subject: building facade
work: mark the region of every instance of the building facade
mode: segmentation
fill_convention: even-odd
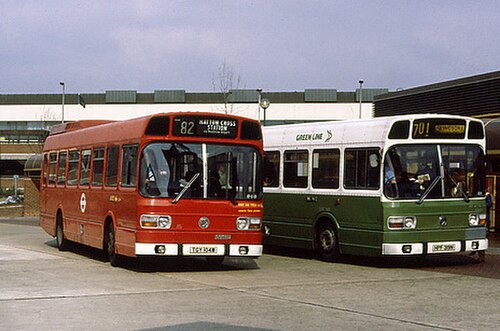
[[[388,89],[366,89],[349,92],[343,92],[332,89],[308,89],[298,92],[263,92],[259,90],[232,90],[226,93],[215,92],[205,93],[190,93],[183,90],[158,90],[151,93],[140,93],[136,91],[110,91],[94,94],[65,94],[63,103],[63,94],[0,94],[0,176],[21,175],[25,160],[32,154],[40,152],[45,138],[52,125],[66,121],[90,120],[94,119],[121,120],[162,112],[184,111],[193,112],[197,111],[227,113],[258,119],[267,125],[313,121],[335,120],[372,117],[372,100],[375,95],[387,93]],[[263,109],[258,102],[264,99],[270,100],[269,109]]]
[[[245,89],[222,92],[193,93],[182,90],[159,90],[148,93],[133,91],[108,91],[104,93],[64,94],[0,94],[0,202],[8,196],[16,193],[21,197],[25,191],[33,192],[37,171],[30,165],[29,176],[24,176],[26,161],[42,151],[43,143],[51,127],[62,122],[99,119],[112,120],[121,120],[138,117],[155,113],[181,111],[196,112],[196,111],[226,113],[257,119],[267,125],[316,121],[335,120],[372,117],[372,100],[375,95],[387,93],[389,89],[365,89],[345,92],[334,89],[307,89],[303,91],[287,92],[264,92],[260,90]],[[28,204],[30,197],[26,193],[24,215],[36,213],[37,206]],[[17,207],[15,215],[12,207],[6,212],[19,217],[22,209]],[[14,192],[13,178],[17,178],[19,192]],[[261,107],[261,100],[269,101],[267,110]]]

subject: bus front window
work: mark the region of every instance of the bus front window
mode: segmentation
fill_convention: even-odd
[[[402,145],[390,147],[385,156],[384,169],[384,195],[391,199],[417,199],[425,194],[427,199],[462,197],[467,200],[471,196],[480,196],[484,195],[483,162],[483,153],[478,145],[425,145]],[[439,176],[435,186],[426,192],[430,185]]]
[[[261,157],[257,150],[252,147],[233,145],[199,144],[165,143],[153,143],[144,148],[141,159],[141,170],[140,193],[146,197],[176,198],[194,176],[198,176],[183,193],[181,198],[225,199],[233,201],[240,199],[260,199],[262,192],[260,173]]]

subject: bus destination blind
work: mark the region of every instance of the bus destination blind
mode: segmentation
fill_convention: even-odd
[[[418,119],[413,122],[413,130],[412,137],[415,139],[463,139],[465,136],[465,131],[466,125],[465,121],[461,120],[453,119]]]
[[[238,129],[238,121],[233,118],[197,116],[179,116],[174,118],[173,125],[173,135],[178,136],[204,137],[223,138],[236,138]]]

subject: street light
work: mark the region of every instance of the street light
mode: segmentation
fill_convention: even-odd
[[[362,111],[362,86],[364,82],[363,80],[359,80],[358,82],[360,86],[359,91],[359,119],[361,119]]]
[[[65,83],[62,81],[59,82],[59,83],[62,87],[62,118],[61,122],[63,123],[65,122],[64,117],[64,113],[65,97]]]
[[[256,90],[258,94],[258,118],[257,118],[260,123],[260,118],[261,104],[260,106],[261,102],[261,96],[262,88],[259,88]]]
[[[270,101],[266,98],[262,99],[261,98],[259,105],[260,103],[260,107],[262,107],[263,111],[263,126],[266,126],[266,109],[269,108],[270,104]]]

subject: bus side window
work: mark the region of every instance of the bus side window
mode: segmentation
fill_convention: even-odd
[[[111,187],[116,187],[117,185],[118,167],[119,151],[119,147],[117,146],[110,146],[107,150],[106,172],[105,185]]]
[[[51,152],[49,155],[49,167],[48,184],[50,185],[54,185],[56,182],[56,173],[57,159],[57,155],[55,152]]]
[[[88,186],[90,182],[90,169],[91,153],[91,149],[82,150],[82,151],[80,171],[80,180],[79,184],[82,186]]]
[[[48,154],[44,154],[43,157],[43,167],[42,182],[42,186],[45,187],[47,186],[48,172],[49,167],[48,162]]]
[[[100,148],[95,148],[93,152],[92,169],[92,185],[93,187],[97,187],[102,186],[103,180],[104,155],[104,148],[102,147]]]
[[[72,186],[76,185],[78,180],[78,167],[80,152],[78,151],[70,151],[69,154],[68,168],[67,179],[67,185]]]
[[[58,168],[57,175],[58,173],[57,185],[64,186],[66,179],[66,170],[67,164],[66,166],[67,156],[67,151],[62,151],[60,152],[59,153]]]
[[[266,187],[279,187],[280,155],[279,151],[269,151],[265,153],[264,163],[263,172],[264,172],[263,179],[263,185]]]
[[[313,188],[326,188],[335,189],[339,188],[339,167],[340,151],[337,149],[327,149],[323,150],[313,150],[313,161],[312,184]]]
[[[368,179],[367,188],[372,189],[378,189],[380,186],[380,151],[373,149],[367,151],[368,155],[368,169],[367,167],[368,172],[367,177]]]
[[[301,150],[297,151],[284,151],[284,166],[283,183],[285,187],[306,188],[308,183],[308,150]]]
[[[378,160],[379,150],[371,148],[373,149],[345,149],[345,162],[344,185],[345,188],[354,189],[367,189],[374,190],[379,188],[380,184],[380,163]]]
[[[137,180],[137,171],[138,149],[138,145],[129,146],[123,146],[122,151],[122,157],[121,174],[120,185],[124,187],[135,187]]]

